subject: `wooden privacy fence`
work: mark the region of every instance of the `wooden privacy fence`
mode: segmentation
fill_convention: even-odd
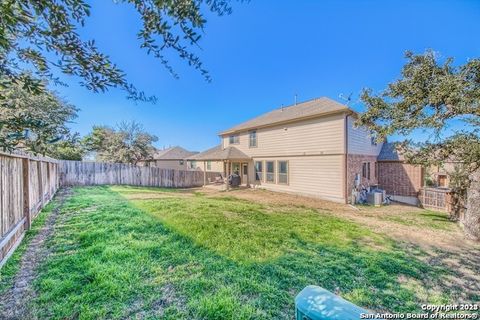
[[[20,242],[26,230],[30,228],[32,221],[40,211],[51,199],[59,187],[58,170],[58,161],[50,158],[40,157],[36,157],[26,154],[0,152],[0,267]]]
[[[60,161],[59,169],[60,175],[60,183],[64,186],[103,185],[125,185],[144,186],[161,187],[184,188],[203,186],[204,181],[214,180],[221,173],[215,172],[207,172],[205,177],[203,171],[183,171],[154,167],[138,166],[126,164],[114,163],[86,162],[76,161]]]
[[[425,187],[420,190],[419,195],[419,199],[423,208],[436,210],[439,211],[450,212],[452,209],[452,192],[450,189],[438,188],[431,188]]]

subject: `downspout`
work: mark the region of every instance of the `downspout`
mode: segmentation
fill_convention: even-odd
[[[344,129],[344,133],[345,138],[344,145],[344,190],[345,203],[348,204],[348,120],[349,114],[347,113],[345,114]]]

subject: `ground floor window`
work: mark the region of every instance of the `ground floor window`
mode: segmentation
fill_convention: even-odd
[[[261,161],[255,161],[255,180],[258,181],[262,181],[263,179],[263,162]]]
[[[269,182],[275,182],[275,162],[273,161],[266,161],[266,181]]]
[[[211,170],[211,161],[207,161],[207,170]]]
[[[288,161],[278,161],[278,183],[283,184],[288,184]]]
[[[364,162],[362,166],[362,174],[363,178],[370,179],[370,162]]]
[[[197,166],[196,161],[190,161],[190,169],[196,169]]]

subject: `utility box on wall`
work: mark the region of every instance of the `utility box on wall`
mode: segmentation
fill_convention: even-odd
[[[295,308],[296,320],[356,320],[361,319],[361,314],[366,314],[369,312],[347,301],[325,289],[314,285],[305,287],[296,297],[295,300]]]

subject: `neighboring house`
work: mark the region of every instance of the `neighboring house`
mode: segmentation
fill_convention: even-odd
[[[401,151],[396,147],[394,143],[385,143],[378,157],[378,169],[379,184],[380,188],[385,189],[392,199],[401,202],[417,205],[422,188],[427,187],[437,188],[447,190],[450,186],[450,179],[451,175],[461,163],[453,161],[448,161],[440,166],[432,166],[425,168],[419,165],[408,164]]]
[[[384,143],[378,158],[377,170],[379,179],[379,187],[386,190],[387,194],[391,195],[393,200],[414,205],[418,205],[418,194],[420,190],[424,185],[424,169],[420,166],[406,163],[405,158],[395,145],[394,143]]]
[[[451,175],[458,169],[456,168],[461,168],[462,163],[457,161],[449,160],[451,161],[446,161],[443,165],[433,166],[429,167],[426,171],[427,176],[426,177],[427,181],[427,185],[440,188],[449,188],[450,186]]]
[[[188,164],[186,159],[191,156],[199,152],[192,152],[178,146],[176,146],[161,150],[157,150],[154,154],[151,160],[147,160],[139,162],[139,165],[148,166],[153,166],[162,168],[167,169],[184,170],[188,170]]]
[[[382,147],[382,143],[377,144],[368,131],[354,126],[354,122],[357,117],[357,113],[346,106],[328,98],[324,97],[277,109],[219,133],[222,141],[219,146],[190,157],[191,160],[202,161],[216,161],[222,163],[224,174],[238,173],[244,185],[266,188],[271,190],[301,194],[339,202],[348,202],[356,179],[363,184],[377,184],[376,164],[378,155]]]

